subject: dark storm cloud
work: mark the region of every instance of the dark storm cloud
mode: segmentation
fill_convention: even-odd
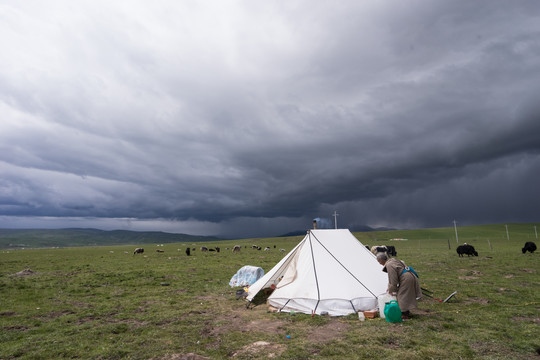
[[[538,104],[540,64],[540,13],[535,1],[499,2],[456,1],[444,3],[418,1],[396,4],[354,1],[336,6],[299,2],[257,5],[246,2],[225,2],[208,7],[200,3],[182,4],[163,2],[150,8],[142,2],[112,5],[105,2],[83,2],[74,7],[70,2],[54,1],[48,4],[7,2],[0,6],[0,46],[11,49],[0,60],[0,226],[63,226],[67,224],[244,236],[273,235],[311,227],[312,218],[330,219],[336,209],[340,226],[448,226],[455,217],[461,223],[535,221],[540,209],[534,179],[540,175],[540,110]]]

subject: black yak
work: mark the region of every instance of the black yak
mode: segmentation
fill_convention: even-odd
[[[531,253],[533,253],[537,248],[536,244],[533,242],[526,242],[523,248],[522,249],[522,253],[525,254],[528,250]]]
[[[396,255],[397,257],[397,252],[395,248],[395,246],[388,246],[387,244],[386,248],[387,246],[387,254],[395,257]]]
[[[465,254],[469,256],[478,256],[478,254],[475,250],[473,246],[465,243],[466,244],[461,245],[456,248],[456,252],[457,252],[459,257],[463,257],[464,253]]]

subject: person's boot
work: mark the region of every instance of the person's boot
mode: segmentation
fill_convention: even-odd
[[[406,312],[402,312],[402,318],[403,320],[408,319],[409,319],[410,311],[404,311]]]

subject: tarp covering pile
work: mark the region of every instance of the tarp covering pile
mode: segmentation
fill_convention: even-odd
[[[246,265],[239,269],[235,275],[231,279],[229,283],[230,287],[248,286],[254,283],[264,275],[264,271],[262,268],[248,265]]]
[[[251,301],[260,290],[268,288],[276,288],[267,299],[268,304],[284,312],[299,312],[309,314],[328,314],[332,316],[342,316],[361,311],[376,309],[378,306],[377,299],[386,293],[388,282],[387,274],[382,271],[382,267],[377,261],[375,256],[347,229],[321,229],[319,230],[310,230],[302,241],[275,266],[260,279],[249,287],[247,300]]]

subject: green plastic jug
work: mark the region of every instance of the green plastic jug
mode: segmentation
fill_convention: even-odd
[[[398,304],[396,300],[391,300],[391,301],[385,304],[384,311],[385,318],[387,322],[395,323],[398,322],[402,322],[402,314]]]

